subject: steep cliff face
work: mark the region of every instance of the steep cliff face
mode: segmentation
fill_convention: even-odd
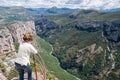
[[[8,77],[8,79],[10,80],[12,79],[9,79],[10,78],[15,77],[13,76],[9,76],[10,73],[11,75],[12,68],[14,65],[13,66],[13,61],[15,57],[15,54],[8,54],[6,57],[2,54],[12,53],[10,52],[14,53],[11,51],[15,51],[15,47],[14,44],[15,42],[19,43],[23,41],[22,38],[24,33],[30,33],[34,35],[35,36],[36,36],[36,32],[34,22],[32,21],[28,21],[24,22],[18,21],[19,22],[10,23],[12,24],[2,26],[2,28],[0,28],[0,80],[7,80]],[[6,73],[5,75],[3,74]],[[8,76],[6,77],[4,76]]]
[[[21,43],[19,42],[24,41],[22,40],[23,34],[28,33],[32,33],[30,34],[36,35],[36,33],[35,26],[33,21],[28,21],[26,22],[16,22],[9,25],[7,25],[7,27],[9,30],[13,38],[13,41],[16,42]]]
[[[104,35],[109,39],[107,40],[118,42],[120,41],[120,21],[113,21],[112,23],[108,22],[109,23],[104,24],[104,29],[103,27]]]
[[[43,37],[48,35],[45,34],[49,31],[53,32],[54,34],[54,29],[61,27],[54,22],[50,21],[49,20],[45,18],[42,18],[40,19],[35,20],[36,30],[36,31],[38,35]]]
[[[35,21],[36,29],[37,32],[39,36],[44,37],[49,36],[51,32],[53,34],[55,33],[55,29],[57,29],[57,32],[60,31],[61,28],[75,28],[79,30],[82,30],[90,32],[95,32],[99,30],[102,30],[104,34],[105,37],[109,40],[115,42],[119,42],[120,40],[120,20],[108,21],[91,21],[79,22],[75,22],[67,24],[63,26],[57,24],[47,19],[40,19]]]
[[[19,22],[15,22],[11,24],[5,26],[1,29],[0,30],[0,54],[4,54],[15,50],[14,46],[14,42],[18,42],[19,43],[23,41],[22,38],[24,33],[30,33],[34,35],[35,37],[36,33],[35,26],[33,21],[28,21],[24,22],[18,21]]]
[[[84,30],[92,32],[92,31],[96,31],[102,29],[104,33],[104,34],[107,38],[109,40],[115,42],[119,42],[120,40],[120,20],[116,20],[118,21],[93,21],[83,22],[79,22],[75,24],[75,27],[78,29]]]
[[[0,29],[0,54],[4,54],[15,50],[14,46],[13,41],[12,35],[11,35],[9,30],[5,27],[6,28]]]

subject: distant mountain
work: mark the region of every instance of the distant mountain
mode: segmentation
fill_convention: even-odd
[[[16,20],[20,21],[27,20],[31,20],[32,16],[31,18],[31,13],[23,7],[11,6],[13,7],[4,7],[0,6],[0,26],[2,24],[6,24],[10,22],[16,21]]]
[[[74,12],[76,9],[65,8],[61,8],[54,7],[50,8],[27,8],[27,10],[31,11],[38,14],[47,15],[52,15],[61,14]]]
[[[99,14],[101,14],[105,13],[99,10],[95,10],[91,9],[86,10],[82,9],[83,10],[77,10],[70,14],[69,17],[72,18],[73,18],[86,17]]]
[[[120,11],[120,8],[112,8],[114,9],[109,9],[103,11],[110,12]]]
[[[58,15],[54,15],[48,16],[49,19],[57,23],[62,25],[72,23],[74,24],[74,22],[83,21],[92,21],[92,20],[96,21],[99,20],[97,21],[102,20],[106,21],[113,20],[120,20],[120,11],[116,11],[110,12],[103,11],[90,9],[86,10],[79,10],[81,9],[77,10],[73,11],[75,12],[69,13]]]
[[[111,12],[120,11],[120,8],[104,9],[106,10],[100,9],[101,10],[93,9],[77,9],[65,8],[61,8],[54,7],[50,8],[26,8],[27,10],[33,13],[44,15],[56,15],[69,13],[81,11],[87,12],[91,11],[95,11],[99,13],[102,12]]]

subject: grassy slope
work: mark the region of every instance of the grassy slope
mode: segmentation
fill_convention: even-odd
[[[58,15],[48,16],[49,19],[57,23],[58,24],[62,24],[62,25],[70,23],[77,21],[83,21],[96,20],[120,20],[120,11],[116,11],[118,12],[113,12],[101,14],[95,14],[87,15],[89,14],[84,14],[84,16],[78,17],[74,19],[75,18],[70,18],[69,15],[71,14],[66,14]]]
[[[39,45],[40,47],[41,45],[40,52],[40,53],[42,57],[45,62],[46,66],[49,71],[51,71],[52,75],[53,74],[61,80],[78,80],[76,78],[62,69],[59,65],[59,64],[58,60],[54,57],[50,55],[50,54],[52,50],[52,49],[51,45],[42,39],[40,38],[38,38],[37,41]]]

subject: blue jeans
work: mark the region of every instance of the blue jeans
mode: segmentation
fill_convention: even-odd
[[[32,80],[32,70],[29,64],[28,63],[26,67],[25,65],[23,66],[17,63],[15,63],[15,66],[19,73],[19,80],[24,80],[24,71],[26,70],[28,73],[28,80]]]

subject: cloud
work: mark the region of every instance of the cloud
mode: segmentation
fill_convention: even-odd
[[[103,0],[0,0],[0,5],[3,6],[17,6],[32,7],[45,7],[43,8],[51,7],[55,6],[60,8],[61,7],[77,8],[81,8],[86,9],[91,8],[100,9],[101,7],[105,9],[114,8],[120,8],[120,7],[119,3],[120,5],[120,0],[105,0],[107,1]]]
[[[70,0],[65,3],[67,4],[79,4],[84,0]]]

